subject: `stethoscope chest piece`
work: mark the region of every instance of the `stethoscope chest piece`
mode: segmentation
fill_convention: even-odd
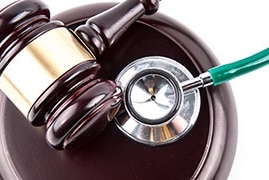
[[[116,78],[116,82],[124,91],[124,103],[115,121],[118,127],[124,134],[138,142],[153,146],[166,144],[174,142],[185,135],[194,125],[199,113],[200,107],[200,94],[198,90],[183,92],[181,85],[181,82],[194,78],[191,74],[184,66],[177,62],[166,57],[156,56],[149,56],[134,61],[123,69]]]

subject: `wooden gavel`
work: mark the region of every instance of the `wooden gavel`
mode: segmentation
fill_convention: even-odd
[[[116,114],[121,104],[122,92],[113,80],[107,80],[97,77],[101,67],[97,60],[118,40],[128,27],[144,14],[150,15],[156,12],[160,1],[154,0],[128,0],[102,13],[87,20],[86,24],[78,27],[74,32],[66,28],[62,22],[58,21],[50,21],[50,12],[46,5],[40,1],[32,0],[21,0],[9,5],[0,11],[0,88],[5,94],[34,126],[39,126],[46,125],[46,139],[49,145],[59,150],[66,149],[70,149],[78,145],[83,144],[96,137],[99,133],[103,131]]]

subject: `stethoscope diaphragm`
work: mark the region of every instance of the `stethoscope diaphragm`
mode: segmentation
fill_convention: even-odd
[[[139,59],[126,66],[119,74],[116,79],[117,84],[121,87],[124,92],[123,101],[124,103],[115,119],[117,126],[124,134],[138,142],[153,146],[171,143],[183,136],[192,128],[197,119],[200,108],[200,97],[199,90],[195,89],[191,90],[186,93],[183,92],[181,82],[192,79],[194,78],[184,66],[177,62],[166,57],[156,56],[151,56]]]

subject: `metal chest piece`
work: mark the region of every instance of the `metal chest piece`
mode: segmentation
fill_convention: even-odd
[[[133,62],[124,68],[117,77],[116,80],[117,84],[121,87],[124,92],[124,104],[117,116],[115,121],[119,129],[128,136],[138,142],[153,146],[171,143],[175,141],[187,133],[193,126],[198,116],[200,108],[200,94],[198,90],[192,90],[184,93],[181,86],[181,82],[194,78],[193,77],[190,72],[182,65],[175,61],[165,57],[156,56],[152,56],[139,59]]]

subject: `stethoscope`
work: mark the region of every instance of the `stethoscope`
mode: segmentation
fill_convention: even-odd
[[[218,66],[208,69],[207,72],[202,73],[197,77],[193,77],[189,71],[184,66],[172,59],[165,57],[155,56],[142,58],[135,61],[130,64],[123,69],[116,78],[116,82],[120,85],[124,92],[124,107],[116,117],[116,123],[120,130],[129,137],[141,143],[153,146],[166,144],[174,142],[188,133],[196,122],[200,108],[200,99],[199,88],[204,88],[210,86],[217,86],[237,77],[250,72],[266,65],[269,63],[269,49],[264,50],[244,59],[228,64]]]

